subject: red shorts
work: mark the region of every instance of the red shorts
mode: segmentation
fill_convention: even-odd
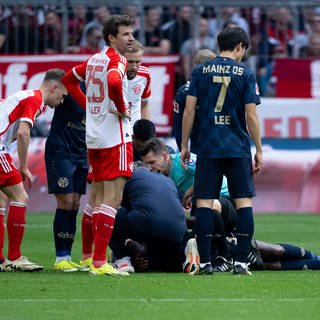
[[[112,180],[118,177],[122,176],[126,176],[131,177],[133,169],[133,159],[132,142],[127,143],[119,145],[111,148],[101,149],[88,149],[88,155],[90,163],[92,167],[92,181],[98,182],[99,181]]]
[[[8,153],[0,153],[0,188],[2,188],[18,184],[18,183],[22,182],[22,178],[20,173],[13,163],[11,157]]]
[[[92,171],[92,167],[90,164],[87,177],[87,183],[91,184],[92,183],[93,175]]]

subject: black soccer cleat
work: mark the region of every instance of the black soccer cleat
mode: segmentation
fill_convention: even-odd
[[[199,266],[198,269],[195,273],[195,275],[213,275],[214,273],[214,271],[212,267],[211,263],[207,263],[204,267]]]
[[[249,271],[248,267],[245,267],[245,268],[240,265],[235,265],[233,268],[233,275],[251,275],[253,274]]]
[[[233,269],[232,264],[232,262],[227,260],[227,259],[221,256],[217,256],[214,261],[213,264],[213,271],[216,272],[228,272],[232,270]]]

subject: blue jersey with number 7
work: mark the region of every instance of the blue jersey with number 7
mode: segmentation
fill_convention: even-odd
[[[246,125],[245,114],[245,104],[260,104],[260,99],[255,76],[251,70],[245,65],[237,62],[233,59],[219,56],[199,66],[194,69],[191,78],[191,83],[188,94],[198,98],[198,107],[197,111],[199,124],[199,143],[198,158],[204,158],[251,157],[250,140]]]

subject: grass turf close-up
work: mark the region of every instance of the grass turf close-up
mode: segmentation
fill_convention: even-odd
[[[86,272],[62,273],[53,270],[54,258],[54,249],[52,229],[53,214],[31,214],[27,215],[27,226],[21,252],[31,260],[44,265],[45,269],[39,273],[0,272],[0,319],[86,319],[90,318],[113,319],[216,319],[315,319],[319,318],[320,294],[320,271],[254,271],[252,276],[234,276],[229,273],[221,273],[210,276],[192,276],[181,273],[138,273],[125,277],[107,276],[93,277]],[[320,255],[319,240],[319,215],[274,214],[270,215],[255,215],[255,238],[272,243],[290,243],[302,246]],[[81,245],[80,226],[79,224],[73,252],[73,261],[78,262],[80,258]]]

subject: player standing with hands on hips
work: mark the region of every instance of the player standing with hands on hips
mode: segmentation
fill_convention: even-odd
[[[90,267],[90,273],[94,275],[126,275],[128,274],[117,270],[106,262],[106,252],[112,232],[116,213],[121,202],[123,189],[128,177],[132,176],[133,165],[132,144],[132,132],[130,124],[130,114],[127,101],[127,79],[126,75],[127,61],[122,54],[131,48],[134,41],[132,27],[134,21],[126,15],[112,15],[104,23],[103,31],[104,39],[107,45],[102,51],[92,56],[86,61],[70,70],[62,80],[72,97],[86,110],[86,141],[89,159],[92,170],[92,185],[90,199],[93,199],[94,206],[85,210],[90,213],[93,219],[86,224],[87,228],[83,228],[82,238],[93,239],[94,250],[92,255],[91,248],[87,248],[86,256],[82,256],[82,266],[85,260]],[[79,81],[86,81],[86,96],[80,90]],[[93,235],[91,230],[93,225]]]
[[[199,147],[195,179],[195,193],[197,201],[195,233],[200,257],[200,264],[197,274],[213,274],[211,263],[211,240],[214,233],[214,228],[211,209],[213,200],[219,197],[223,174],[227,177],[231,199],[235,201],[238,219],[237,224],[237,236],[238,240],[233,270],[233,274],[240,275],[251,275],[246,263],[250,244],[254,231],[254,224],[252,204],[252,199],[255,195],[253,175],[258,173],[263,165],[262,147],[259,121],[255,105],[260,104],[260,99],[255,77],[252,71],[241,62],[249,45],[248,36],[242,28],[237,27],[224,29],[218,36],[218,43],[220,50],[220,55],[193,70],[183,118],[181,153],[181,162],[184,167],[190,156],[188,142],[196,111],[200,123]],[[253,168],[250,144],[250,136],[256,147]]]

